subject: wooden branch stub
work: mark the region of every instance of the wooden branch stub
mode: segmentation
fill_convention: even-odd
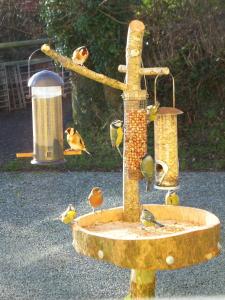
[[[69,58],[61,55],[54,50],[50,48],[50,46],[46,44],[45,44],[41,46],[41,51],[46,54],[46,55],[59,62],[62,66],[83,76],[98,82],[116,89],[122,90],[126,90],[127,89],[127,85],[117,80],[111,78],[99,73],[97,73],[91,70],[84,66],[76,65],[78,64],[73,63],[72,59]]]
[[[154,67],[152,68],[141,68],[139,69],[139,73],[140,75],[149,76],[165,75],[169,75],[170,73],[170,71],[168,67]],[[122,73],[126,73],[127,72],[127,68],[126,65],[119,65],[118,67],[118,71]]]

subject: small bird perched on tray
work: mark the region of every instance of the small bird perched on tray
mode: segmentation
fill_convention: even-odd
[[[165,204],[168,205],[179,205],[180,201],[179,202],[179,197],[176,193],[175,191],[171,190],[169,190],[166,195],[165,198]]]
[[[142,174],[146,180],[146,191],[150,191],[151,184],[153,180],[154,176],[154,161],[150,154],[145,154],[145,155],[142,159],[140,163],[140,169]]]
[[[69,224],[73,223],[74,219],[75,219],[77,214],[76,210],[72,204],[69,204],[69,205],[65,211],[57,218],[59,220],[65,224]]]
[[[123,137],[123,121],[119,120],[114,120],[110,125],[110,136],[112,147],[116,147],[121,157],[122,157],[122,154],[119,148],[120,144],[122,143]]]
[[[91,155],[87,150],[85,146],[84,142],[81,136],[77,130],[73,130],[75,129],[70,127],[66,129],[65,132],[67,135],[67,141],[71,149],[70,149],[66,151],[74,150],[83,151],[90,155]]]
[[[84,62],[85,63],[89,56],[89,52],[86,46],[82,46],[74,50],[72,57],[73,62],[76,64],[83,66]]]
[[[148,119],[149,122],[153,122],[156,118],[156,117],[160,104],[157,100],[156,103],[153,105],[151,105],[147,106],[147,115],[149,116]]]
[[[102,190],[98,187],[94,187],[91,191],[88,197],[88,199],[89,203],[93,210],[94,213],[95,209],[96,208],[102,205],[103,201],[103,194]]]
[[[145,209],[143,209],[140,217],[140,220],[143,226],[142,227],[144,230],[147,227],[156,226],[156,225],[160,227],[164,227],[164,225],[156,221],[154,216],[149,210]]]

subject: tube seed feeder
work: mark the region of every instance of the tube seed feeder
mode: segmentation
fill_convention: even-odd
[[[175,107],[175,84],[173,76],[171,74],[173,83],[173,107],[160,107],[157,113],[156,118],[154,122],[154,138],[155,160],[155,188],[158,189],[175,190],[179,188],[178,180],[179,176],[178,146],[177,129],[177,115],[184,113]],[[158,75],[155,79],[154,92],[155,102],[156,104],[156,84]]]
[[[63,133],[62,110],[62,87],[64,83],[61,77],[52,71],[44,70],[33,75],[28,82],[28,86],[31,87],[32,103],[33,137],[33,159],[30,163],[38,165],[55,164],[64,163],[63,144]]]

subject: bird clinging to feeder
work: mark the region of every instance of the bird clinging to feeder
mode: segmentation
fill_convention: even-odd
[[[160,106],[160,104],[157,100],[155,103],[155,104],[147,106],[146,108],[147,110],[147,114],[148,118],[147,121],[149,122],[153,122],[156,118],[157,113]]]
[[[72,57],[73,62],[76,64],[83,66],[86,61],[87,60],[89,56],[89,52],[86,46],[82,46],[74,50]]]
[[[70,149],[66,151],[72,150],[83,151],[90,155],[91,155],[87,150],[83,140],[81,136],[77,130],[73,130],[75,129],[70,127],[66,129],[65,132],[67,135],[67,141],[71,149]]]
[[[122,154],[119,148],[119,147],[123,140],[123,121],[119,120],[114,120],[110,125],[110,136],[112,147],[116,147],[121,157],[122,157]]]
[[[142,159],[140,163],[140,169],[142,174],[146,180],[146,191],[150,191],[150,187],[154,177],[154,161],[150,154],[146,154]]]
[[[93,210],[94,213],[95,209],[96,208],[102,205],[103,201],[103,194],[102,190],[98,187],[94,187],[91,191],[88,197],[88,201]]]

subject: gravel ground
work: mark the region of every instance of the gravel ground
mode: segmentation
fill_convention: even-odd
[[[65,209],[68,203],[73,203],[77,208],[80,215],[90,211],[86,198],[93,185],[100,185],[104,191],[105,199],[104,208],[122,206],[122,173],[81,172],[69,172],[63,173],[51,172],[21,173],[7,173],[1,172],[0,177],[1,186],[0,201],[1,212],[0,259],[0,299],[6,300],[19,299],[49,300],[88,299],[120,299],[125,296],[129,285],[129,270],[123,269],[79,255],[73,250],[70,227],[52,219]],[[158,272],[156,293],[159,298],[164,297],[199,296],[195,299],[201,299],[199,295],[213,299],[220,296],[225,300],[225,257],[223,249],[221,255],[207,263],[181,270]],[[225,187],[225,173],[206,172],[202,173],[190,173],[181,173],[181,188],[179,192],[183,205],[203,208],[216,214],[223,224],[225,217],[224,201]],[[164,192],[154,190],[147,195],[142,182],[141,187],[141,198],[143,203],[162,203]],[[224,230],[222,229],[221,242],[224,248]]]

